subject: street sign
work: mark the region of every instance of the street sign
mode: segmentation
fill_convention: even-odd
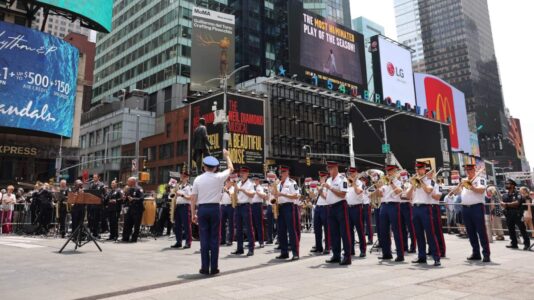
[[[391,151],[390,146],[390,144],[382,144],[382,153],[385,154],[389,153]]]

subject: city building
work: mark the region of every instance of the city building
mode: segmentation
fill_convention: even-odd
[[[508,121],[505,115],[503,96],[493,42],[490,19],[486,0],[467,1],[455,0],[432,0],[406,1],[396,0],[395,4],[397,19],[397,25],[400,41],[413,47],[413,42],[419,47],[419,28],[423,51],[425,72],[439,77],[455,86],[465,94],[467,110],[475,120],[481,157],[494,162],[496,167],[516,168],[520,167],[520,163],[516,155],[514,145],[507,139],[508,131]],[[415,47],[417,54],[421,49]]]
[[[46,23],[43,31],[58,37],[62,38],[66,37],[70,33],[75,33],[87,36],[88,38],[91,34],[91,30],[87,28],[81,26],[79,21],[75,21],[73,22],[60,15],[49,14],[46,18]],[[42,9],[36,13],[36,14],[31,27],[40,31],[45,20]]]
[[[423,46],[423,42],[421,34],[421,25],[419,13],[419,5],[418,0],[394,0],[397,33],[399,42],[413,49],[412,60],[414,72],[418,72],[425,73],[425,64]]]
[[[370,43],[370,37],[377,35],[384,35],[385,33],[383,26],[368,19],[364,17],[359,17],[352,20],[352,29],[364,35],[365,41],[365,47],[366,51],[365,53],[366,59],[367,79],[368,89],[371,93],[375,93],[374,86],[373,73],[372,54],[366,49],[369,49]]]
[[[350,3],[350,0],[302,0],[304,8],[305,9],[312,11],[322,16],[339,24],[341,24],[351,29]]]
[[[103,174],[103,178],[108,181],[119,177],[121,160],[125,155],[122,151],[121,146],[126,144],[133,143],[137,140],[154,134],[156,129],[155,122],[156,118],[155,113],[146,110],[148,100],[145,94],[139,91],[134,91],[125,95],[123,101],[106,102],[94,107],[83,115],[81,122],[79,155],[81,159],[81,163],[78,174],[86,173],[91,174],[95,173],[99,174]],[[135,152],[127,155],[131,166],[132,162],[135,158]]]
[[[91,103],[93,82],[94,62],[96,48],[95,47],[95,43],[90,41],[89,40],[88,36],[84,35],[80,33],[75,33],[74,32],[67,34],[64,39],[77,48],[82,53],[86,56],[84,72],[84,80],[82,83],[83,89],[82,112],[86,112],[90,109]]]

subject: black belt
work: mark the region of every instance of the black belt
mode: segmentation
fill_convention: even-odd
[[[250,205],[250,203],[237,203],[237,207],[238,206]]]
[[[422,204],[416,203],[418,204],[413,204],[414,207],[426,207],[431,205],[429,204]]]
[[[364,204],[355,204],[353,205],[348,205],[349,208],[361,206]]]
[[[202,204],[199,204],[199,206],[220,206],[220,204],[218,203],[206,203]]]
[[[341,205],[344,203],[346,203],[346,200],[344,199],[341,200],[335,203],[330,205],[332,207],[336,206]]]
[[[288,205],[292,205],[294,204],[290,202],[286,202],[286,203],[277,204],[280,206]]]
[[[222,204],[220,205],[225,207],[228,206],[232,206],[232,204]]]
[[[176,206],[186,206],[191,204],[188,203],[180,203],[176,204]]]
[[[382,202],[381,205],[387,205],[400,204],[400,202]]]

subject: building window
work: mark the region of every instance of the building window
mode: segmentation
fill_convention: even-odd
[[[187,154],[188,141],[187,140],[177,141],[176,156],[188,155]]]
[[[95,145],[95,134],[96,133],[92,132],[90,133],[89,134],[89,147],[91,147]]]
[[[171,123],[166,123],[166,128],[165,133],[166,131],[166,137],[168,138],[170,137],[171,129]]]
[[[121,138],[122,130],[122,123],[116,123],[117,124],[113,124],[112,128],[113,130],[112,137],[113,135],[113,140],[119,139]]]
[[[113,164],[117,164],[120,163],[120,159],[118,158],[120,155],[120,147],[115,147],[111,149],[111,153],[112,161]]]
[[[160,145],[159,148],[159,158],[160,160],[169,159],[173,158],[173,152],[174,154],[173,147],[174,143],[167,143],[169,144]]]
[[[184,130],[183,132],[184,134],[188,134],[189,132],[189,119],[185,119],[184,122],[183,126]]]
[[[159,167],[158,182],[162,183],[166,183],[169,181],[170,177],[170,176],[169,172],[172,171],[172,166],[162,166],[164,167]]]

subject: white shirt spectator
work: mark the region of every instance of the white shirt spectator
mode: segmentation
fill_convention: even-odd
[[[230,175],[230,170],[228,169],[224,171],[216,173],[210,172],[206,172],[199,176],[194,180],[192,191],[192,195],[197,195],[197,204],[219,204],[221,200],[223,187],[226,180]]]
[[[10,194],[6,193],[1,196],[1,206],[3,211],[15,210],[14,209],[14,205],[16,202],[16,197],[14,193]]]

